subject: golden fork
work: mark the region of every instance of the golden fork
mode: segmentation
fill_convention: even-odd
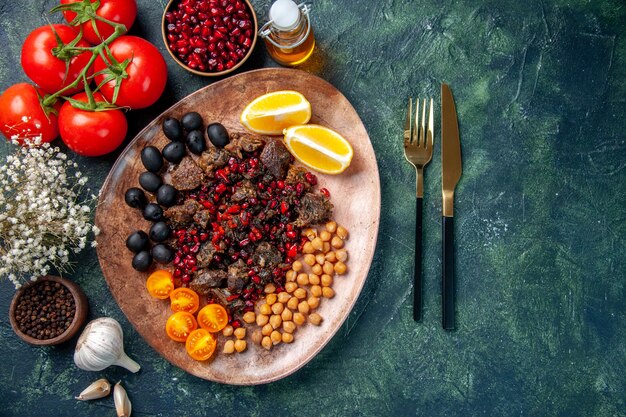
[[[415,321],[421,321],[422,291],[422,264],[421,260],[422,246],[422,211],[423,189],[423,175],[424,167],[431,161],[433,150],[433,128],[434,124],[433,113],[433,100],[431,97],[428,113],[428,123],[426,126],[426,107],[427,101],[424,99],[421,111],[421,124],[417,125],[420,111],[420,99],[416,100],[414,120],[412,124],[413,103],[411,97],[409,100],[407,113],[404,130],[404,151],[406,160],[414,166],[416,170],[416,225],[415,248],[414,285],[414,302],[413,317]]]

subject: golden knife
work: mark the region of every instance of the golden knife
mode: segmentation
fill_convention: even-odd
[[[455,328],[455,305],[454,274],[454,209],[454,192],[462,172],[462,165],[458,123],[455,105],[451,90],[447,84],[441,84],[441,129],[442,181],[443,208],[442,231],[443,235],[442,242],[443,249],[442,286],[442,325],[444,329],[450,330]]]

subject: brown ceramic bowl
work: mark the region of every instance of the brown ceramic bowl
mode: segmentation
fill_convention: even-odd
[[[252,53],[256,44],[258,35],[258,23],[255,11],[249,0],[243,0],[251,15],[253,25],[252,42],[250,47],[244,57],[239,60],[232,68],[221,71],[203,71],[191,68],[177,57],[175,53],[170,49],[166,31],[167,22],[166,21],[166,13],[171,10],[179,4],[181,0],[170,0],[165,8],[162,19],[162,35],[165,46],[170,55],[179,66],[192,73],[197,75],[211,77],[217,77],[226,75],[236,70],[245,63]]]
[[[88,302],[84,293],[80,287],[73,282],[61,277],[48,275],[41,277],[36,281],[27,283],[17,291],[12,300],[9,313],[10,322],[13,330],[21,339],[30,344],[37,345],[56,345],[67,341],[73,337],[80,329],[84,323],[88,312]],[[70,326],[61,334],[54,338],[48,339],[36,339],[22,332],[17,324],[15,316],[15,311],[20,298],[26,289],[36,285],[41,285],[46,281],[57,282],[67,288],[73,296],[76,308],[76,312]]]

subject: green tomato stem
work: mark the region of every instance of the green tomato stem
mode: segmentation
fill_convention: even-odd
[[[42,106],[50,108],[54,105],[58,98],[63,96],[68,91],[76,87],[81,83],[83,83],[87,76],[87,71],[94,63],[98,56],[100,56],[106,47],[126,32],[126,26],[122,24],[113,22],[99,16],[95,16],[95,19],[100,20],[114,27],[114,32],[106,39],[101,43],[92,47],[75,47],[71,49],[83,51],[91,51],[92,55],[87,63],[78,75],[74,81],[65,87],[58,91],[45,97],[42,102]],[[89,101],[89,106],[92,110],[96,110],[96,104],[91,93],[87,84],[85,82],[85,86],[88,97],[92,97]]]

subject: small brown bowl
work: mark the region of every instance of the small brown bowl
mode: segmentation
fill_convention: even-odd
[[[71,281],[61,277],[48,275],[40,277],[35,281],[28,282],[17,291],[12,300],[9,313],[10,322],[13,330],[21,339],[30,344],[37,345],[56,345],[67,341],[73,337],[80,329],[84,323],[88,312],[88,301],[83,291],[78,285]],[[36,339],[26,334],[21,331],[16,320],[15,313],[19,299],[24,293],[26,289],[36,285],[40,285],[46,281],[59,283],[68,289],[74,298],[75,306],[75,315],[70,325],[62,334],[50,339]]]
[[[220,71],[202,71],[191,68],[179,59],[174,52],[170,49],[166,31],[167,22],[166,21],[166,14],[182,0],[170,0],[165,8],[162,19],[162,35],[165,46],[170,55],[179,66],[192,73],[197,75],[211,77],[217,77],[226,75],[236,70],[246,62],[254,50],[258,36],[258,23],[255,11],[249,0],[243,0],[243,1],[250,12],[253,23],[252,43],[246,54],[231,68]]]

